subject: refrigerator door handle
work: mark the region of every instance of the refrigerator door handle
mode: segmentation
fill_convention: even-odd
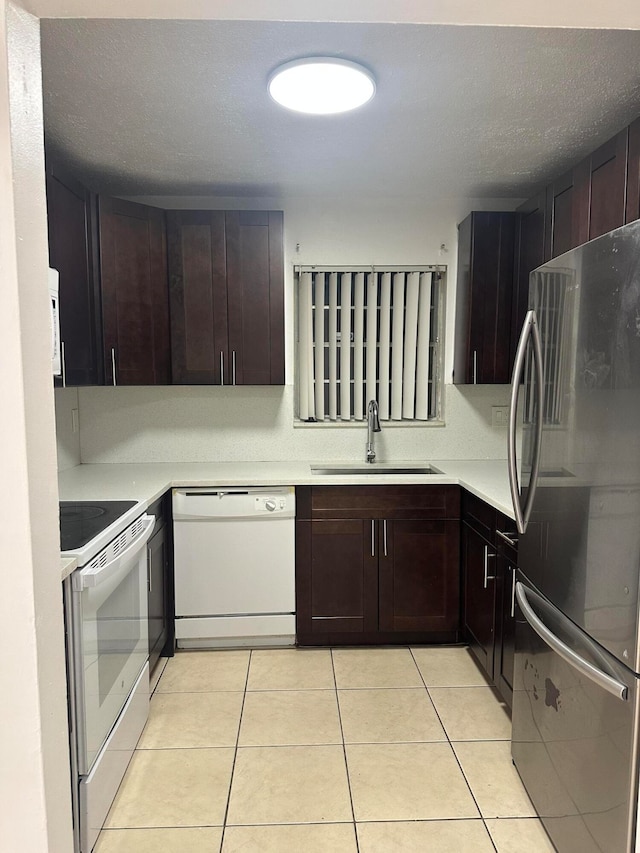
[[[525,618],[531,627],[545,643],[567,663],[602,688],[623,701],[627,701],[628,695],[628,690],[627,686],[604,672],[583,658],[558,638],[536,615],[528,601],[524,585],[519,580],[516,584],[516,598]]]
[[[539,470],[543,418],[544,384],[542,346],[536,314],[534,310],[529,310],[526,314],[516,353],[513,372],[510,405],[508,439],[508,466],[509,482],[517,529],[520,534],[525,533],[531,514]],[[532,340],[537,384],[537,405],[534,449],[528,495],[523,509],[520,500],[520,485],[518,480],[516,451],[517,409],[520,382],[525,363],[526,349],[530,336]]]

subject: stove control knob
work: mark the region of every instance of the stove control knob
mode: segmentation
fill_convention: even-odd
[[[267,499],[265,502],[265,508],[270,512],[271,512],[275,511],[277,507],[277,502],[273,499]]]

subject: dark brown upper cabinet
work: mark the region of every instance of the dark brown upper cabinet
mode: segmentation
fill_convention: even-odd
[[[640,117],[628,127],[628,145],[626,201],[625,222],[627,223],[640,218]]]
[[[529,273],[550,258],[548,253],[549,223],[547,196],[546,189],[542,191],[519,207],[516,213],[515,236],[515,255],[514,260],[515,268],[512,301],[512,312],[510,354],[510,365],[514,363],[515,353],[528,305]]]
[[[283,213],[278,211],[167,211],[167,235],[171,312],[172,363],[173,382],[177,384],[284,385],[284,308]]]
[[[588,163],[588,227],[582,222],[579,237],[586,235],[586,239],[579,242],[594,239],[625,224],[625,211],[627,172],[628,129],[626,128],[591,154]],[[583,191],[583,195],[587,196],[587,191]],[[584,208],[584,199],[580,203]]]
[[[479,212],[471,213],[459,226],[454,365],[454,384],[505,384],[510,381],[511,367],[510,353],[514,264],[515,212]]]
[[[94,196],[72,176],[47,165],[46,181],[49,251],[49,265],[59,271],[60,336],[63,347],[63,377],[55,383],[72,386],[97,385],[102,383],[100,300],[98,283],[99,279],[93,268],[93,254]]]
[[[100,262],[102,293],[104,353],[106,383],[116,385],[157,385],[170,384],[169,306],[166,259],[165,215],[163,210],[118,199],[99,197]]]

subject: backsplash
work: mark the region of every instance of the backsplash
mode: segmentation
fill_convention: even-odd
[[[80,457],[83,463],[177,462],[310,460],[319,461],[364,459],[367,424],[343,427],[294,427],[292,419],[294,390],[292,386],[231,388],[204,386],[175,387],[95,387],[78,389],[81,425]],[[447,386],[445,390],[445,426],[383,426],[375,440],[378,461],[445,459],[489,459],[506,457],[506,430],[491,428],[491,405],[508,405],[510,390],[508,386]],[[64,461],[70,460],[67,435],[64,439]]]

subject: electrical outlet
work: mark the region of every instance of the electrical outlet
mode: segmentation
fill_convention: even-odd
[[[77,408],[73,408],[71,411],[72,427],[72,431],[74,434],[79,432],[79,412]]]
[[[497,428],[507,428],[509,416],[509,406],[492,406],[492,427]]]

